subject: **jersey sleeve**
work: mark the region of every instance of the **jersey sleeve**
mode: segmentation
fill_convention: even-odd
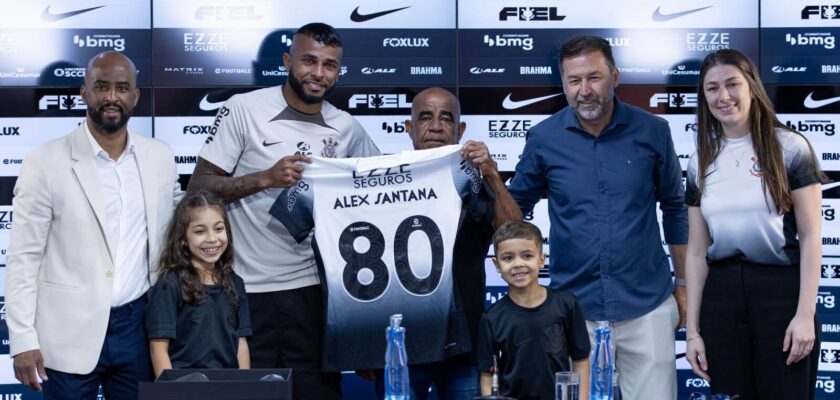
[[[250,313],[248,299],[243,280],[239,277],[235,275],[235,288],[238,298],[238,322],[237,337],[250,337],[252,334],[252,330],[250,318]]]
[[[172,273],[168,273],[151,288],[149,296],[149,301],[145,315],[145,322],[148,339],[174,339],[177,337],[176,332],[178,308],[179,302],[181,295],[180,283],[177,274]]]
[[[476,354],[479,373],[491,373],[493,365],[493,355],[496,354],[494,350],[494,341],[491,327],[486,313],[481,316],[476,347]]]
[[[565,300],[567,304],[568,314],[566,320],[567,325],[565,328],[569,338],[568,345],[568,353],[571,359],[576,361],[588,358],[591,350],[591,346],[584,316],[580,304],[575,296],[569,293]]]
[[[314,227],[313,210],[313,194],[311,181],[305,180],[301,180],[294,186],[283,190],[269,210],[269,214],[280,221],[286,228],[294,239],[299,243],[303,242],[307,238]]]
[[[480,176],[479,171],[472,167],[469,162],[460,157],[459,153],[455,153],[449,157],[453,157],[450,165],[453,178],[453,182],[459,195],[467,208],[468,214],[473,220],[477,220],[489,217],[491,222],[493,217],[492,213],[493,209],[493,192]]]
[[[799,134],[793,132],[789,132],[789,137],[783,146],[787,170],[787,176],[790,190],[794,190],[812,184],[821,182],[819,168],[813,151],[806,138]]]
[[[246,135],[244,110],[235,95],[225,103],[218,111],[204,145],[198,155],[203,159],[219,167],[229,174],[233,172],[245,147]]]
[[[350,142],[348,148],[348,157],[364,157],[381,155],[380,151],[361,124],[353,117],[352,135],[351,133]]]

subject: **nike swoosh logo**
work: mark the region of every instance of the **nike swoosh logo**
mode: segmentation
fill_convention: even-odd
[[[268,147],[277,144],[282,143],[282,141],[270,142],[269,142],[265,140],[263,142],[263,146],[266,147]]]
[[[50,10],[51,5],[47,6],[42,13],[41,18],[43,21],[50,22],[58,21],[91,11],[104,7],[104,5],[78,10],[55,14],[51,13]]]
[[[520,108],[554,97],[561,95],[563,93],[559,93],[525,100],[515,101],[511,99],[511,94],[510,92],[504,100],[502,105],[505,109],[512,110]]]
[[[813,92],[810,92],[804,101],[804,105],[806,108],[813,109],[818,108],[840,101],[840,96],[821,100],[814,100],[812,96],[813,96]]]
[[[652,15],[652,19],[657,22],[664,22],[672,20],[690,14],[695,13],[712,7],[714,6],[708,6],[695,9],[689,10],[668,14],[661,14],[661,6],[659,6]]]
[[[832,182],[834,183],[823,184],[822,187],[822,191],[824,191],[832,189],[836,187],[840,186],[840,182]]]
[[[217,109],[221,107],[224,102],[225,101],[219,102],[210,102],[208,99],[209,94],[204,96],[200,102],[199,107],[201,110],[208,111],[212,111]]]
[[[412,7],[410,6],[389,10],[368,14],[360,14],[358,11],[358,5],[351,14],[350,19],[354,22],[363,22],[377,18],[386,15],[400,11]]]

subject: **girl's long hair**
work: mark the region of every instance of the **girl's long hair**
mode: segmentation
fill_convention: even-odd
[[[725,140],[721,123],[711,113],[704,91],[704,78],[711,68],[720,65],[729,65],[739,69],[748,85],[751,98],[751,104],[749,112],[749,131],[758,163],[763,173],[761,179],[763,190],[771,195],[777,212],[781,214],[790,211],[793,205],[793,199],[788,183],[781,146],[774,130],[783,129],[799,134],[782,123],[777,117],[772,104],[765,90],[758,71],[754,64],[741,52],[731,49],[723,49],[709,54],[702,62],[700,72],[697,91],[698,95],[697,138],[698,172],[700,198],[703,192],[709,167],[720,154]]]
[[[214,208],[222,215],[228,238],[228,245],[216,263],[211,272],[215,283],[221,286],[229,301],[229,322],[234,328],[238,327],[239,298],[234,286],[233,273],[233,240],[229,221],[225,208],[224,202],[216,196],[206,191],[189,192],[180,202],[176,208],[171,222],[167,229],[164,246],[159,263],[159,280],[163,279],[167,274],[176,274],[179,278],[182,300],[186,303],[194,305],[200,303],[204,300],[205,292],[199,273],[191,264],[192,255],[187,244],[187,231],[194,212],[202,208]]]

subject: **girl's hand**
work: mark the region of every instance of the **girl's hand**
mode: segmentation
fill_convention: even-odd
[[[790,351],[786,363],[788,365],[795,363],[807,357],[811,353],[815,341],[814,322],[814,316],[800,315],[798,312],[791,321],[786,330],[783,346],[783,352]]]
[[[711,381],[710,377],[707,372],[708,368],[704,341],[701,336],[697,335],[686,341],[686,357],[692,368],[695,374],[708,381]]]

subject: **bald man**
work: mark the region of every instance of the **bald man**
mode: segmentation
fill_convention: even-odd
[[[45,399],[96,399],[100,383],[108,400],[137,399],[138,382],[150,379],[149,355],[143,325],[147,291],[153,280],[162,237],[181,192],[172,151],[165,143],[129,132],[127,125],[140,94],[136,84],[137,71],[132,61],[119,52],[104,52],[90,59],[80,93],[88,107],[85,122],[68,135],[41,145],[26,156],[14,189],[13,208],[15,216],[7,257],[6,280],[6,314],[16,379],[33,390],[43,390]]]
[[[522,215],[516,203],[508,192],[486,145],[482,142],[469,140],[463,145],[461,151],[462,157],[480,171],[483,183],[479,196],[479,206],[470,207],[463,205],[454,246],[452,270],[455,294],[455,309],[450,318],[452,327],[448,339],[447,358],[438,362],[409,366],[412,399],[426,399],[430,386],[435,386],[439,399],[469,399],[479,395],[479,379],[475,349],[480,319],[484,309],[485,287],[485,272],[484,265],[494,228],[510,220],[522,219]],[[412,101],[411,120],[404,122],[415,150],[429,149],[459,143],[467,124],[460,121],[460,105],[458,100],[451,92],[434,86],[421,92]],[[372,375],[370,371],[357,371],[361,376],[368,379],[377,378],[376,388],[380,398],[384,395],[383,374],[381,370]],[[422,335],[422,332],[410,332],[414,335]]]

